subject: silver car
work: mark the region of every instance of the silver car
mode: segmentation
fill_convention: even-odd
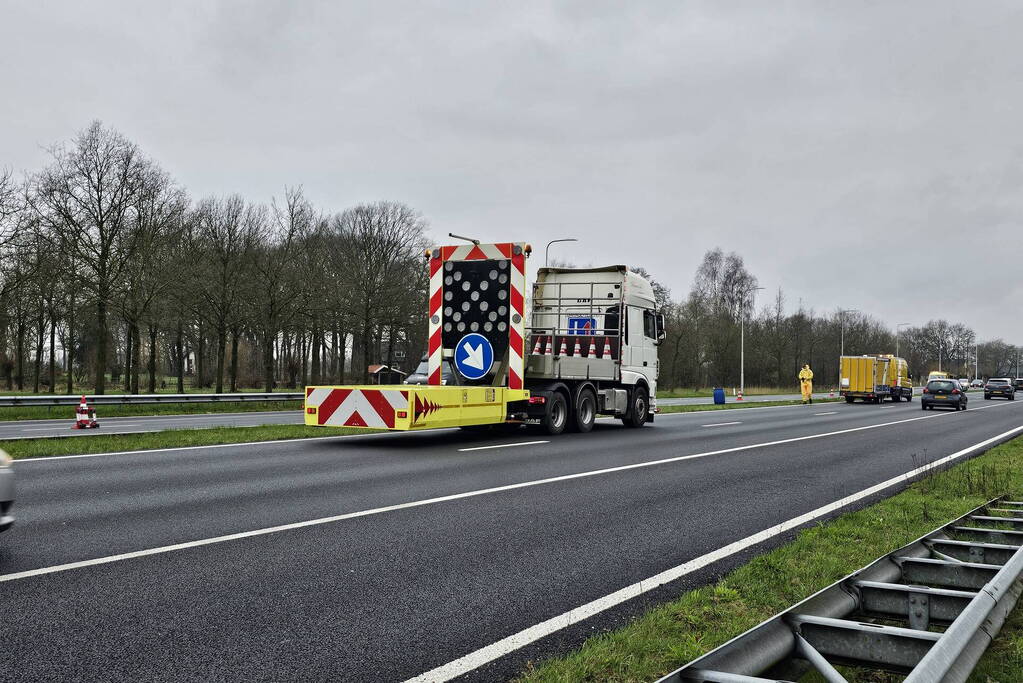
[[[15,495],[14,476],[12,465],[12,460],[5,451],[0,450],[0,532],[9,528],[14,524],[14,519],[11,513]]]

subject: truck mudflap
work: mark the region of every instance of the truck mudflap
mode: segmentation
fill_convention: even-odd
[[[306,388],[305,409],[305,424],[311,426],[359,428],[370,430],[384,430],[405,431],[503,423],[508,419],[509,403],[527,400],[530,394],[525,390],[513,390],[503,387],[407,385],[356,385],[352,386],[312,386]]]

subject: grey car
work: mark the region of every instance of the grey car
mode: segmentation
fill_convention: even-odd
[[[14,479],[14,473],[11,465],[12,461],[6,452],[0,450],[0,532],[4,531],[12,526],[14,522],[14,518],[11,514],[15,494]]]

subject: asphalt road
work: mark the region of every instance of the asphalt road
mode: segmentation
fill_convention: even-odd
[[[120,434],[143,433],[172,429],[188,429],[227,426],[231,427],[285,424],[303,424],[303,415],[300,408],[289,411],[222,413],[199,415],[169,415],[109,418],[102,418],[103,406],[98,407],[101,427],[97,430],[73,430],[73,406],[67,408],[67,419],[30,420],[18,421],[0,421],[0,440],[73,436],[82,437],[98,434]],[[658,398],[659,405],[696,405],[713,403],[713,398],[702,397],[698,398]],[[745,401],[750,403],[767,401],[796,400],[801,397],[797,394],[752,396],[746,397]],[[826,397],[826,393],[815,394],[816,399]],[[735,398],[728,396],[728,402],[733,402]]]
[[[918,401],[883,406],[834,404],[664,415],[639,431],[602,421],[593,434],[550,438],[527,430],[512,437],[484,437],[456,432],[397,434],[17,462],[17,525],[0,538],[0,678],[7,680],[402,680],[421,674],[565,612],[811,510],[1023,425],[1023,403],[980,400],[965,412],[921,412]],[[576,645],[595,630],[620,624],[650,603],[711,579],[781,536],[487,663],[466,676],[471,680],[500,680],[512,676],[532,660]]]

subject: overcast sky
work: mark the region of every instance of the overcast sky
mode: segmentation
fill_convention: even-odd
[[[1023,48],[1023,4],[1016,2],[593,2],[211,2],[0,2],[0,165],[28,171],[46,163],[45,146],[68,139],[95,118],[121,131],[159,161],[193,196],[236,192],[264,201],[299,183],[319,209],[331,211],[378,198],[403,201],[422,211],[439,242],[451,231],[491,241],[527,240],[537,248],[533,266],[540,266],[548,239],[577,236],[579,244],[555,245],[551,254],[581,265],[620,262],[644,267],[682,297],[705,250],[718,247],[739,252],[764,287],[758,306],[783,288],[788,307],[857,308],[894,324],[943,317],[970,324],[981,335],[1023,344]]]

